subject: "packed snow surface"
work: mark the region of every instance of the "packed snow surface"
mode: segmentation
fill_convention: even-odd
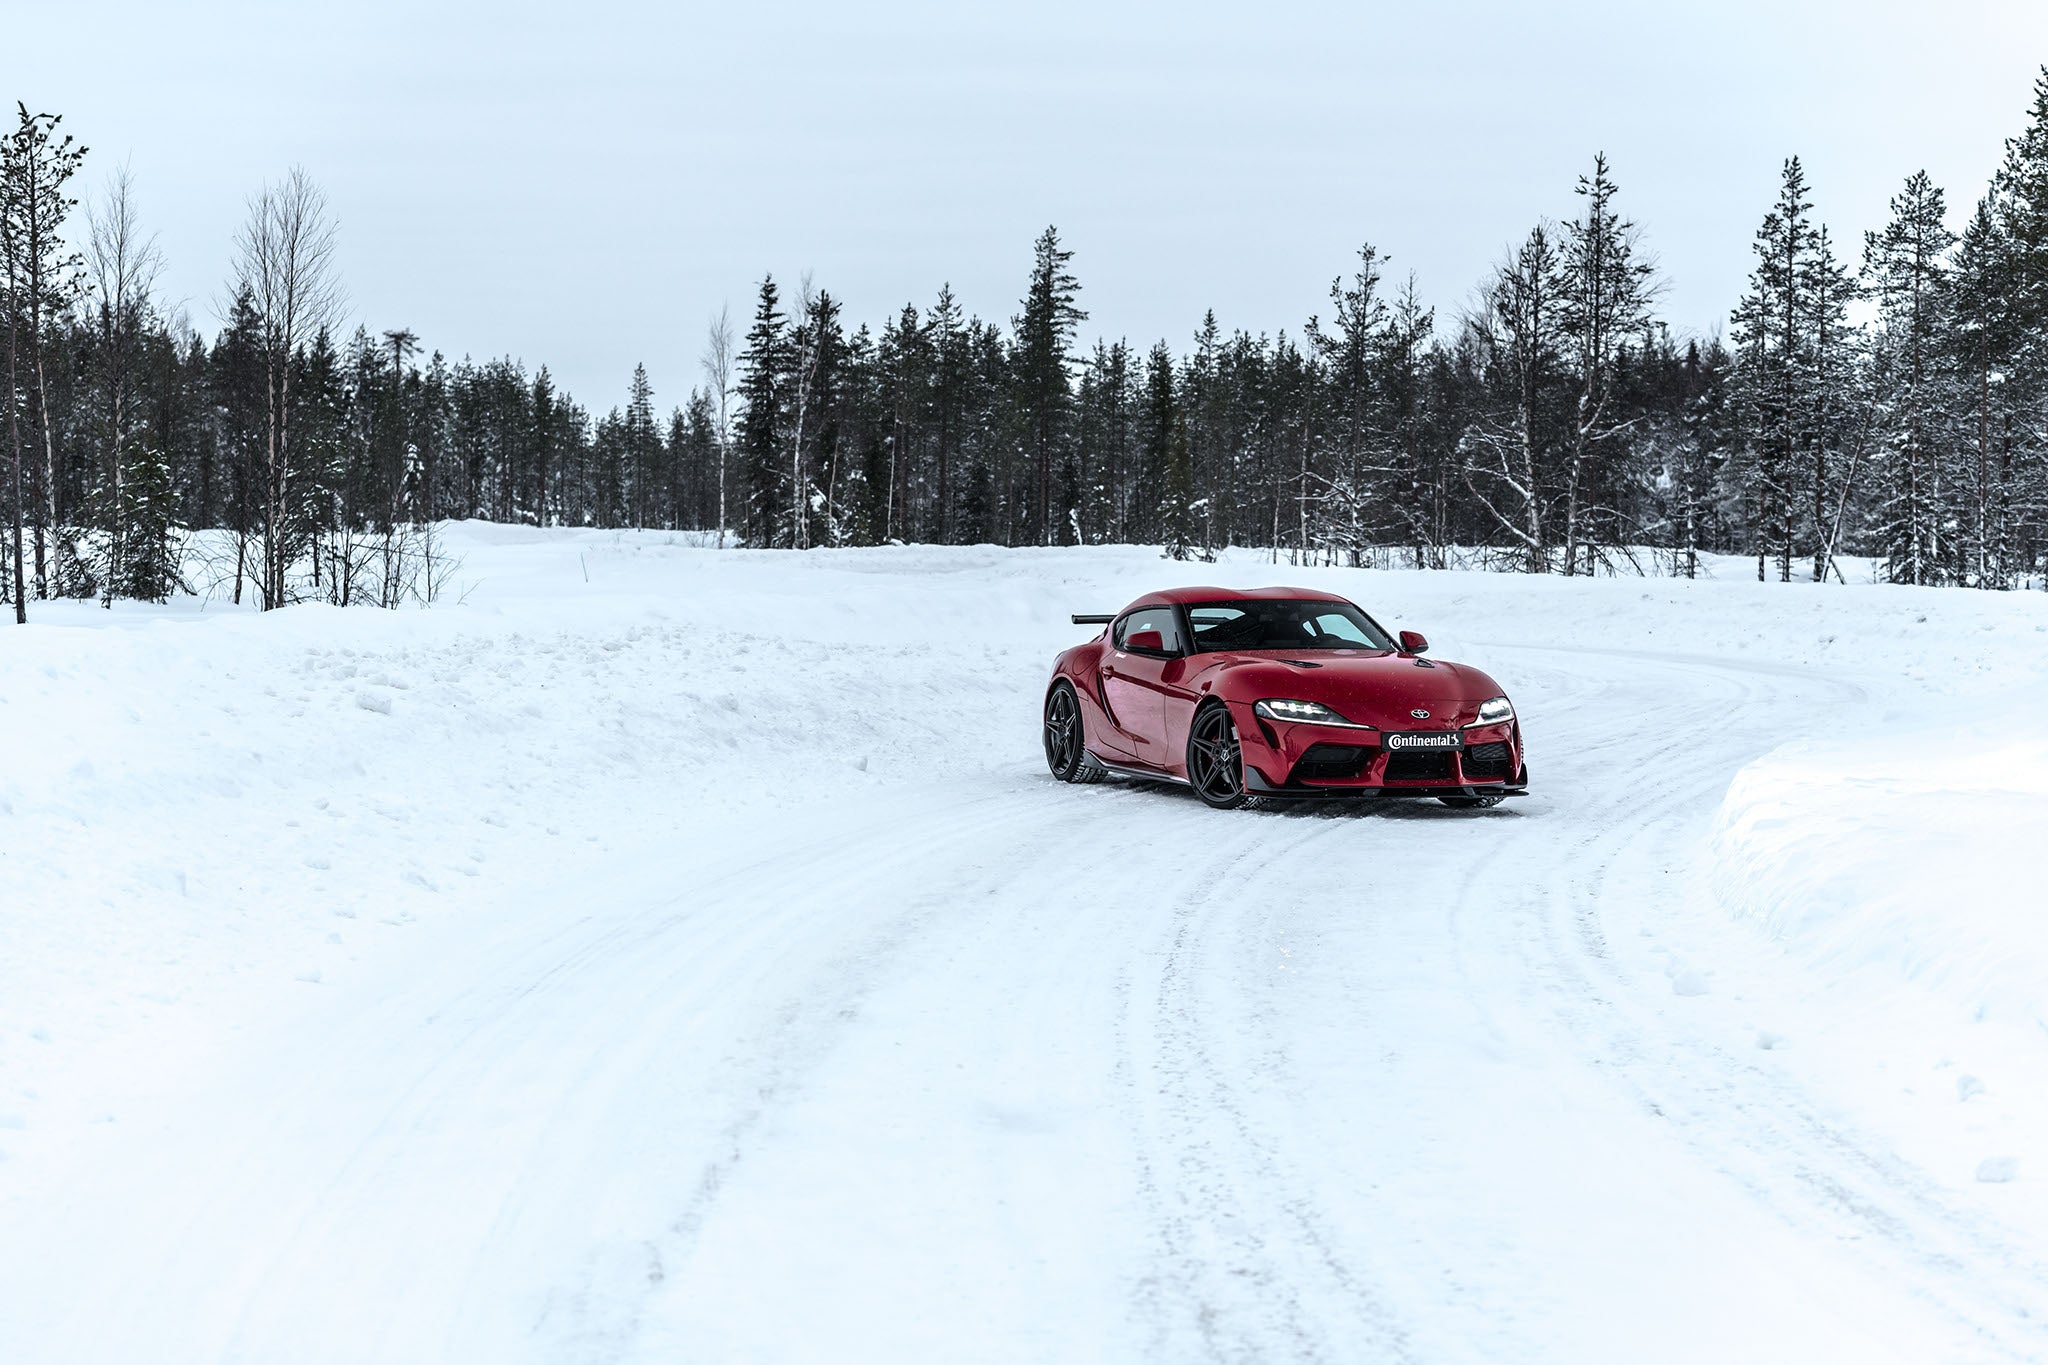
[[[2048,596],[1754,583],[1731,561],[1709,581],[1577,580],[1285,568],[1247,552],[1195,567],[1140,549],[721,552],[667,536],[457,526],[458,590],[431,611],[48,606],[0,648],[0,1360],[10,1365],[672,1361],[1998,1361],[2048,1358],[2048,745],[2040,738]],[[1052,655],[1086,635],[1065,618],[1182,581],[1327,586],[1503,680],[1529,733],[1534,795],[1487,813],[1416,804],[1217,813],[1169,787],[1054,784],[1038,753],[1037,712]]]

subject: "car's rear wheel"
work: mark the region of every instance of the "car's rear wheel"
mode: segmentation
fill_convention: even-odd
[[[1221,809],[1238,808],[1246,803],[1242,758],[1235,726],[1225,705],[1215,703],[1206,707],[1197,714],[1190,728],[1186,757],[1186,771],[1191,786],[1208,805]]]
[[[1086,754],[1083,722],[1076,697],[1070,684],[1063,680],[1056,684],[1048,696],[1045,708],[1043,738],[1049,770],[1059,781],[1084,784],[1099,780],[1104,770]]]
[[[1437,798],[1441,803],[1453,809],[1487,809],[1500,805],[1505,799],[1503,795],[1473,796],[1454,796]]]

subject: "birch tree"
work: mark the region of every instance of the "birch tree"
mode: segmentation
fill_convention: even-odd
[[[725,548],[728,526],[727,481],[728,459],[732,431],[729,408],[733,385],[734,350],[735,336],[728,307],[722,306],[709,325],[705,350],[700,361],[715,414],[717,469],[716,483],[718,548]]]
[[[154,288],[163,263],[153,237],[144,236],[137,221],[132,178],[125,166],[115,172],[102,199],[88,208],[88,265],[99,374],[102,467],[99,474],[104,540],[99,571],[102,606],[110,608],[115,595],[162,596],[163,529],[151,506],[148,450],[130,451],[139,434],[134,385],[140,342],[150,323]]]
[[[255,318],[257,348],[264,377],[265,425],[260,496],[263,532],[259,603],[267,611],[290,601],[290,570],[309,538],[312,522],[303,511],[294,460],[293,363],[299,352],[339,314],[343,296],[335,265],[336,230],[323,195],[303,168],[296,167],[277,185],[267,187],[249,201],[246,223],[235,241],[235,291],[247,296]]]

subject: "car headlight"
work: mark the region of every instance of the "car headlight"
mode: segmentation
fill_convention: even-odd
[[[1297,700],[1274,699],[1258,701],[1254,708],[1255,714],[1266,719],[1295,722],[1327,722],[1344,723],[1343,718],[1329,708],[1319,703]]]
[[[1496,697],[1483,702],[1479,707],[1475,725],[1493,725],[1503,723],[1514,719],[1515,713],[1511,702],[1505,697]]]

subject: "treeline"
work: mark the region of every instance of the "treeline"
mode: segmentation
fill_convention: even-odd
[[[2022,132],[1959,231],[1925,173],[1906,179],[1886,225],[1852,250],[1819,220],[1797,158],[1753,239],[1754,269],[1726,339],[1678,337],[1657,317],[1659,283],[1604,157],[1579,181],[1576,215],[1537,226],[1495,266],[1470,309],[1442,317],[1368,245],[1297,336],[1227,332],[1208,314],[1185,349],[1077,340],[1085,315],[1070,252],[1051,228],[1038,239],[1020,310],[1005,326],[964,314],[949,288],[874,325],[850,325],[830,291],[764,280],[744,331],[720,315],[685,400],[660,415],[645,367],[634,370],[626,403],[598,417],[514,358],[452,362],[404,329],[343,331],[332,222],[318,191],[300,171],[253,199],[211,337],[166,312],[154,289],[160,263],[123,174],[83,211],[72,188],[85,150],[25,106],[0,149],[8,515],[0,581],[17,611],[46,596],[160,599],[188,587],[190,527],[229,532],[213,581],[266,607],[309,598],[390,604],[435,593],[434,523],[446,519],[706,531],[723,543],[792,548],[888,543],[1157,543],[1180,559],[1251,544],[1300,562],[1448,564],[1454,560],[1534,572],[1695,571],[1702,551],[1752,554],[1760,578],[1839,578],[1841,556],[1869,556],[1891,581],[2007,588],[2048,583],[2048,70]]]

